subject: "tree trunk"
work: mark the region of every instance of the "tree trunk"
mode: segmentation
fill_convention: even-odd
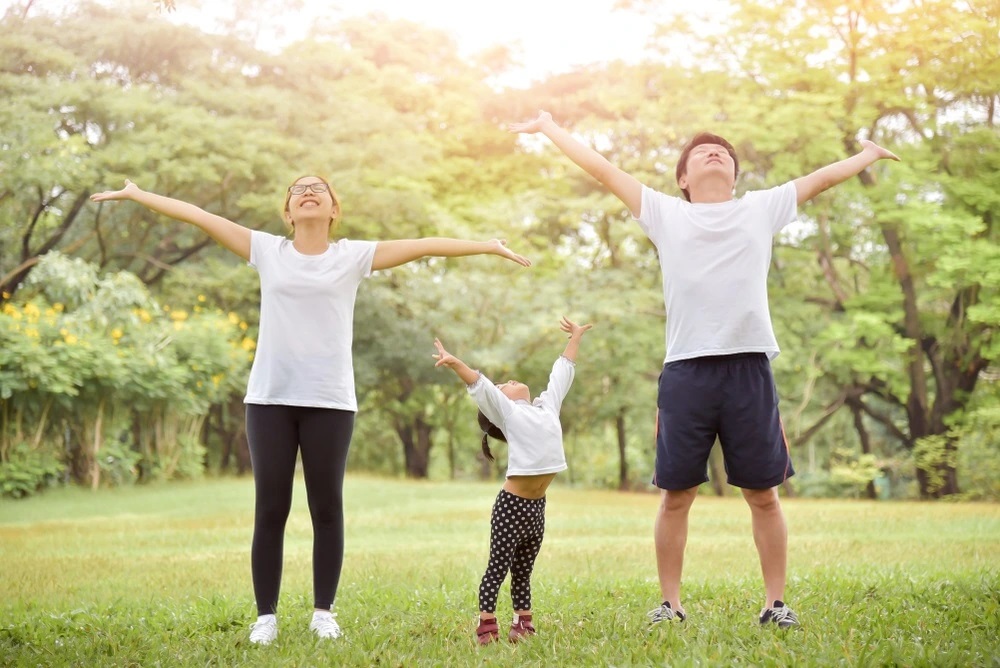
[[[628,474],[628,469],[626,449],[626,431],[625,408],[620,408],[615,420],[619,459],[619,490],[623,491],[628,490],[630,486]]]
[[[395,419],[395,429],[401,440],[404,450],[404,462],[407,477],[419,479],[427,479],[429,471],[429,451],[431,447],[431,426],[418,416],[412,423],[405,422],[400,418]]]
[[[853,415],[854,425],[859,437],[861,448],[863,454],[871,454],[871,446],[870,435],[865,426],[863,420],[861,407],[856,404],[859,400],[851,398],[847,402],[850,406]],[[866,496],[870,499],[877,499],[877,492],[873,479],[866,484]]]

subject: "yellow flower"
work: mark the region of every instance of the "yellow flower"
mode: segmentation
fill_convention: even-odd
[[[181,310],[171,312],[170,317],[175,321],[185,321],[188,317],[188,312]]]
[[[200,294],[197,298],[198,302],[202,302],[202,303],[206,301],[206,297],[205,296]]]
[[[248,328],[248,324],[245,322],[241,322],[240,321],[239,326],[242,331],[246,331]]]
[[[71,334],[67,334],[69,335],[64,335],[65,342],[69,345],[73,345],[78,342],[78,338]]]
[[[114,328],[110,333],[111,337],[114,339],[117,344],[117,340],[121,338],[124,334],[123,330],[119,328]]]
[[[239,316],[234,312],[228,312],[228,319],[231,324],[236,325],[240,322]]]
[[[55,311],[60,313],[64,311],[65,306],[61,303],[56,303],[52,306]]]
[[[256,346],[255,342],[251,339],[245,337],[241,342],[240,346],[241,346],[243,350],[249,351],[254,350]]]

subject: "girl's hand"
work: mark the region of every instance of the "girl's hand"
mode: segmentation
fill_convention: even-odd
[[[434,344],[438,352],[431,356],[436,360],[435,367],[446,366],[450,368],[460,361],[444,349],[443,345],[438,338],[435,337]]]
[[[562,331],[567,332],[571,338],[581,338],[584,333],[592,328],[593,324],[577,325],[563,316],[560,324]]]
[[[95,193],[90,196],[90,199],[95,202],[114,200],[123,200],[134,199],[134,195],[142,192],[141,189],[128,179],[126,179],[124,188],[117,191],[106,191],[99,193]]]
[[[552,118],[551,113],[541,110],[537,118],[531,121],[519,123],[513,123],[508,125],[508,131],[512,133],[520,133],[533,134],[541,131],[544,124],[552,122]]]
[[[493,239],[489,242],[492,246],[491,251],[492,253],[513,261],[523,266],[527,267],[531,267],[531,261],[524,257],[511,251],[506,245],[506,240]]]
[[[870,152],[875,156],[876,160],[883,159],[889,159],[897,161],[901,159],[893,153],[881,147],[869,140],[862,139],[860,142],[864,152]]]

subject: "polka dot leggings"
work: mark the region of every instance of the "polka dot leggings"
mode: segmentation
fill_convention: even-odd
[[[491,519],[491,541],[489,562],[479,588],[479,610],[495,614],[499,589],[509,570],[511,574],[511,597],[514,610],[531,610],[530,578],[535,560],[540,550],[544,533],[546,499],[526,499],[501,490],[494,504]]]

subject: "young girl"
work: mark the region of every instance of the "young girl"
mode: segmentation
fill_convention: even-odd
[[[576,355],[583,335],[592,325],[579,326],[563,317],[560,328],[570,336],[562,355],[554,362],[546,390],[532,401],[528,386],[513,379],[497,385],[446,351],[440,341],[435,339],[437,366],[449,366],[468,386],[468,390],[479,406],[479,424],[483,431],[482,448],[486,457],[493,460],[488,443],[488,435],[508,443],[507,478],[494,504],[491,519],[491,538],[489,562],[479,588],[479,625],[476,631],[479,644],[486,645],[499,639],[498,625],[495,613],[499,588],[509,570],[511,574],[511,595],[514,613],[508,638],[512,643],[536,632],[532,622],[530,576],[543,539],[545,512],[545,492],[557,473],[567,468],[563,447],[559,415],[562,403],[573,381]]]
[[[158,213],[195,226],[255,268],[261,277],[261,298],[259,334],[245,400],[247,432],[255,485],[255,513],[251,568],[258,615],[248,639],[255,644],[270,644],[277,636],[276,612],[282,571],[284,530],[291,506],[296,457],[300,451],[313,530],[314,614],[309,628],[320,638],[338,638],[343,633],[331,613],[341,573],[344,553],[343,480],[357,410],[352,359],[353,312],[359,283],[374,271],[395,267],[426,256],[452,257],[491,254],[530,267],[530,262],[509,250],[501,240],[478,242],[439,238],[384,241],[330,240],[340,217],[340,203],[328,182],[318,176],[303,176],[288,187],[284,203],[284,220],[291,229],[289,238],[256,231],[182,201],[147,192],[127,180],[124,189],[91,195],[94,201],[131,200]]]

